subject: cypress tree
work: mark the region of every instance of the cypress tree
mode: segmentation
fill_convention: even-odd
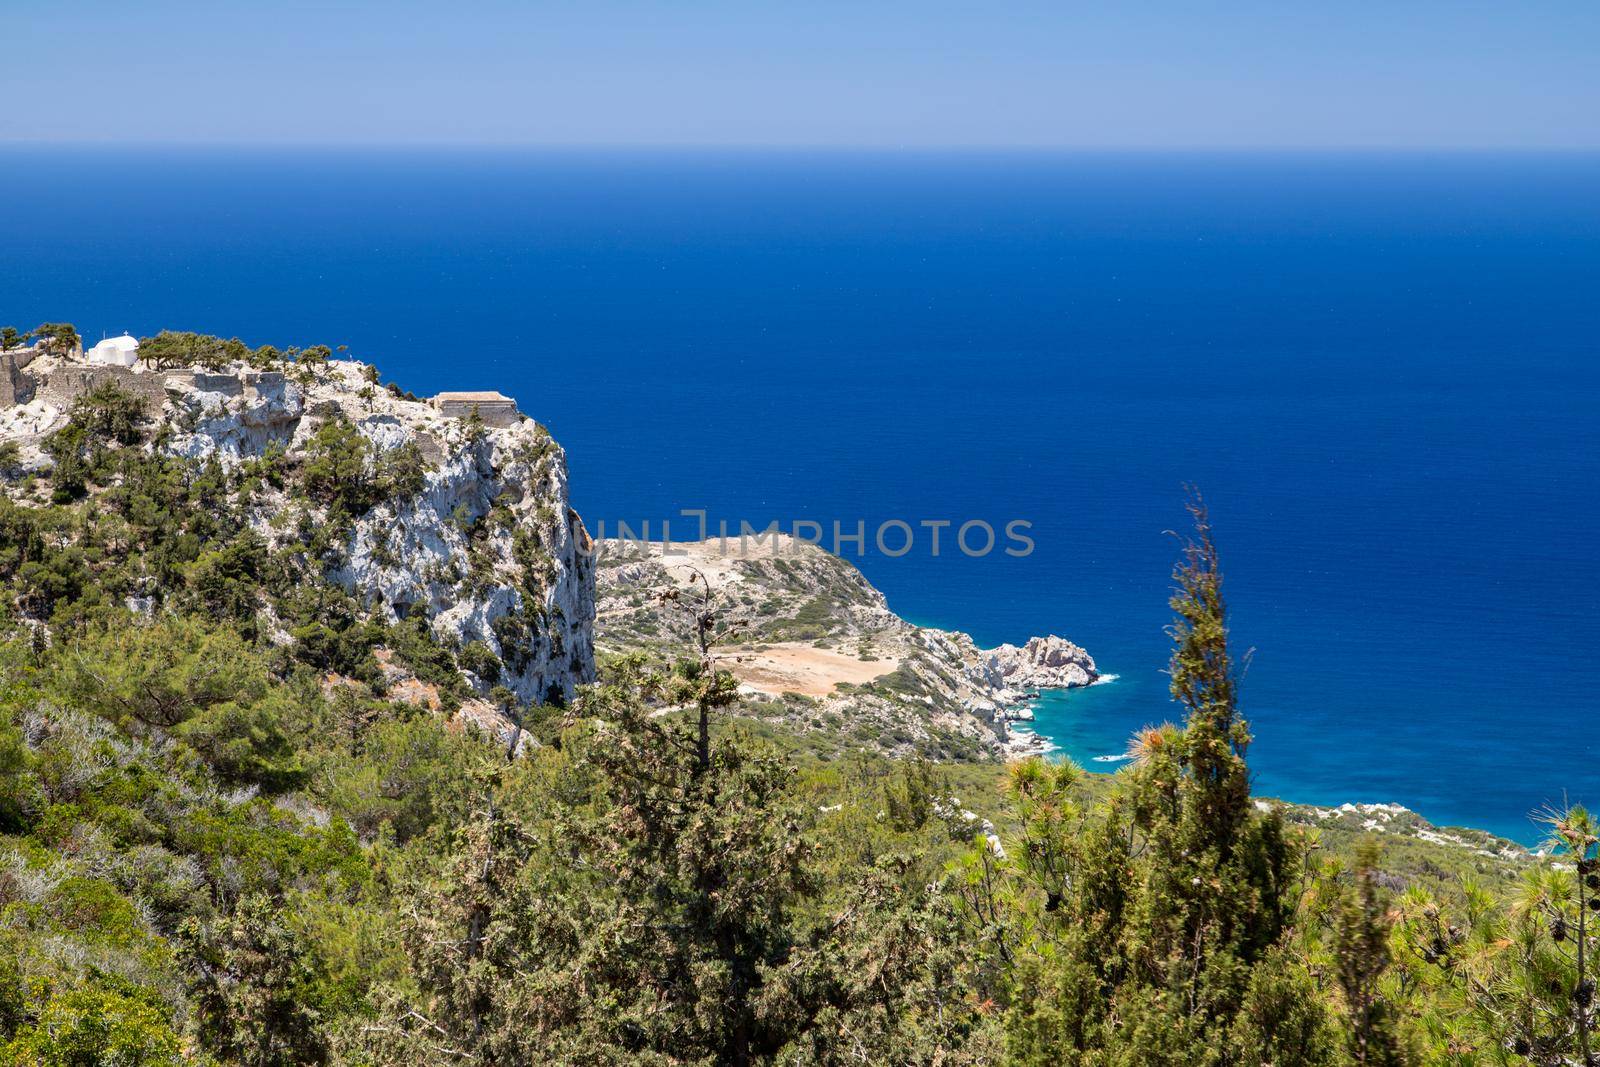
[[[1018,865],[1033,894],[1041,945],[1035,958],[1018,962],[1010,1051],[1021,1062],[1227,1063],[1254,1056],[1299,1063],[1332,1048],[1321,1017],[1299,1013],[1280,1038],[1248,1022],[1247,1013],[1269,1003],[1292,1006],[1293,990],[1303,987],[1296,966],[1277,951],[1296,904],[1302,848],[1288,837],[1276,810],[1258,811],[1251,798],[1245,754],[1251,737],[1238,705],[1238,683],[1230,647],[1219,554],[1205,507],[1197,495],[1188,503],[1194,526],[1174,573],[1171,694],[1185,710],[1185,726],[1148,727],[1131,744],[1132,765],[1118,775],[1111,795],[1074,821],[1060,818],[1066,802],[1046,799],[1037,772],[1015,778],[1026,845]],[[1271,957],[1271,980],[1253,972]],[[1058,793],[1066,780],[1057,777],[1050,785]]]

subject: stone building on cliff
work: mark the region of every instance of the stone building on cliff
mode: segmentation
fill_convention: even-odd
[[[432,402],[442,415],[454,418],[466,418],[476,409],[483,424],[493,428],[505,428],[515,425],[522,417],[514,400],[496,391],[446,391],[436,395]]]

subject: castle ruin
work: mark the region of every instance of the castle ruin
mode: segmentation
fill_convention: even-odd
[[[475,408],[484,425],[495,428],[506,428],[515,425],[523,418],[514,400],[496,391],[448,391],[437,394],[431,402],[445,417],[468,418]]]

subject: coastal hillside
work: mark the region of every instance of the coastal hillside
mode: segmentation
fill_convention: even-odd
[[[642,653],[659,660],[680,660],[695,653],[694,613],[684,608],[706,587],[715,613],[713,660],[739,684],[729,713],[780,729],[810,751],[837,758],[868,751],[899,759],[995,761],[1049,754],[1050,744],[1030,729],[1032,700],[1043,689],[1075,689],[1103,681],[1088,651],[1057,635],[982,650],[966,633],[916,626],[892,612],[884,596],[848,561],[808,542],[780,534],[759,544],[734,538],[664,544],[608,539],[597,544],[597,651],[603,656]],[[1350,855],[1364,838],[1383,841],[1391,871],[1422,879],[1443,864],[1498,883],[1524,869],[1535,856],[1516,842],[1476,829],[1438,826],[1394,803],[1348,803],[1335,807],[1279,803],[1285,819],[1316,833],[1334,850]],[[1087,775],[1087,782],[1110,782],[1107,775]],[[1166,708],[1152,708],[1152,719],[1167,714]]]
[[[981,650],[964,634],[912,626],[847,562],[785,537],[734,555],[717,543],[594,546],[568,503],[565,456],[545,431],[498,393],[448,393],[424,401],[324,347],[281,351],[183,332],[107,341],[84,353],[71,326],[46,324],[31,347],[0,330],[0,591],[0,1063],[33,1066],[611,1064],[1577,1063],[1590,1034],[1600,831],[1581,808],[1549,814],[1557,852],[1538,856],[1482,833],[1439,829],[1393,804],[1307,809],[1252,795],[1245,719],[1210,522],[1201,502],[1173,575],[1171,694],[1182,720],[1142,730],[1115,775],[1039,758],[1020,721],[1034,692],[1100,680],[1090,653],[1059,636]]]
[[[882,594],[848,561],[788,535],[774,534],[761,542],[740,543],[738,539],[646,544],[613,539],[600,543],[597,644],[602,652],[646,651],[669,656],[683,654],[692,641],[692,619],[679,597],[693,594],[691,583],[703,578],[715,608],[716,662],[738,679],[742,710],[799,731],[823,735],[845,745],[900,756],[920,755],[931,758],[989,758],[1039,751],[1043,742],[1014,723],[1031,719],[1030,700],[1041,688],[1073,688],[1092,684],[1100,677],[1090,653],[1061,637],[1035,638],[1024,645],[981,650],[966,633],[915,626],[891,612]]]

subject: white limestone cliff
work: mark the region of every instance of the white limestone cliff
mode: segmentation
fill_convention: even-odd
[[[502,427],[469,427],[463,419],[447,417],[430,403],[377,387],[363,364],[337,360],[313,369],[262,370],[238,363],[207,371],[85,366],[79,358],[45,357],[28,367],[37,395],[0,415],[0,429],[21,444],[23,465],[46,465],[42,442],[64,423],[75,397],[107,381],[143,399],[154,424],[153,447],[190,459],[215,461],[226,469],[274,454],[297,464],[321,427],[343,416],[373,445],[375,459],[411,445],[402,455],[421,468],[420,491],[395,495],[354,518],[348,536],[322,564],[328,577],[392,623],[420,609],[444,644],[459,648],[478,641],[503,662],[503,682],[526,702],[572,696],[577,685],[593,680],[594,571],[583,521],[570,507],[565,454],[540,425],[524,417]],[[249,522],[275,548],[295,549],[324,516],[305,513],[312,504],[269,489],[253,502]],[[282,641],[289,635],[269,625]]]

